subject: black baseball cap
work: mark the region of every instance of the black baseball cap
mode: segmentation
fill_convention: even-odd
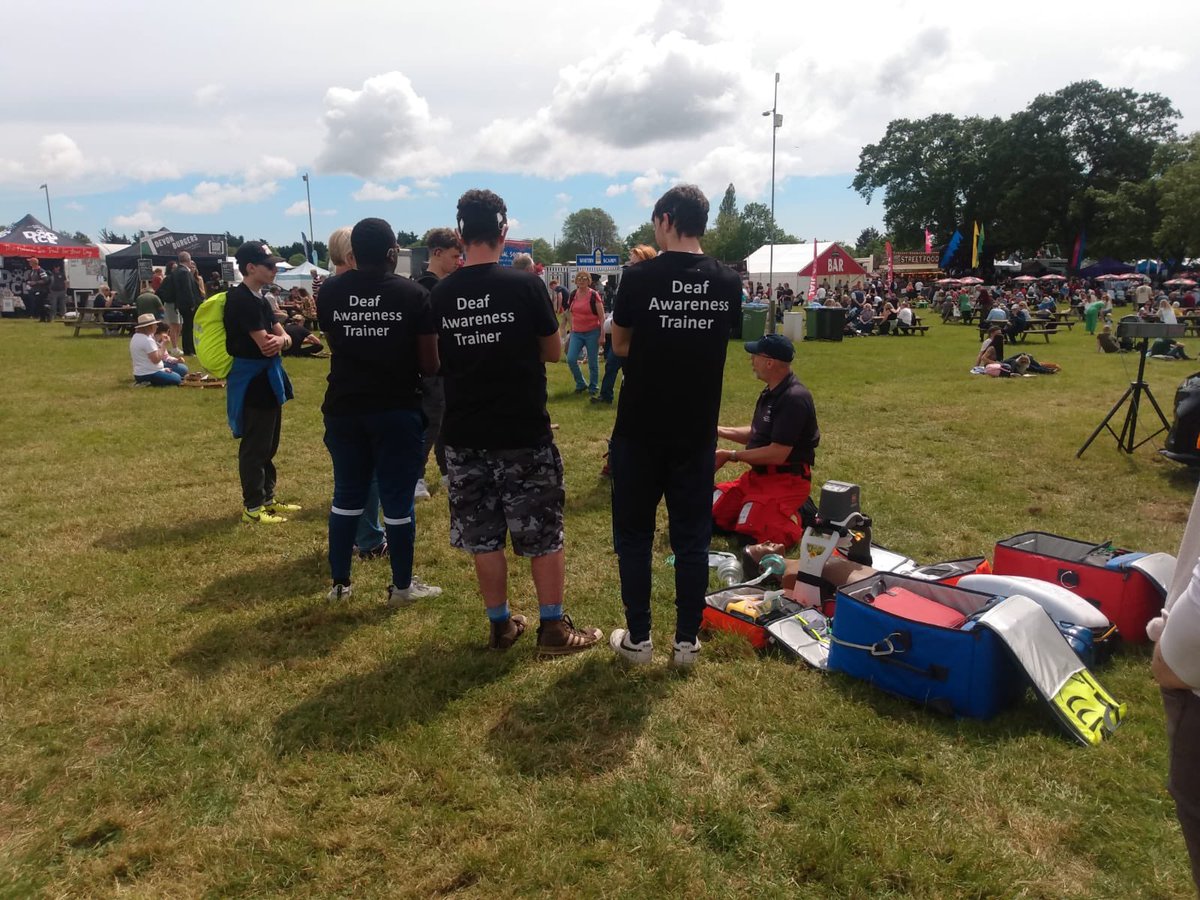
[[[794,357],[794,347],[792,341],[783,335],[776,333],[770,333],[755,341],[745,342],[744,347],[748,353],[765,356],[786,362],[791,362]]]
[[[261,265],[268,265],[282,262],[283,258],[274,254],[271,248],[265,242],[257,241],[248,241],[240,246],[235,253],[235,257],[240,268],[250,264]]]

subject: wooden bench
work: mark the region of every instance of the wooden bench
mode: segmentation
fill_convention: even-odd
[[[1031,335],[1040,335],[1044,337],[1046,343],[1049,343],[1050,336],[1059,333],[1057,328],[1050,329],[1042,328],[1027,328],[1010,339],[1014,342],[1025,342],[1026,338]]]
[[[103,314],[114,310],[102,308],[86,308],[78,310],[78,317],[64,322],[65,326],[74,328],[74,336],[78,337],[82,329],[99,329],[103,335],[112,336],[118,336],[124,333],[132,333],[134,325],[132,320],[113,322],[107,321],[103,318]]]
[[[907,332],[894,324],[891,333],[891,334],[904,336],[908,333],[919,333],[922,337],[929,330],[931,326],[925,325],[916,325],[908,326]]]

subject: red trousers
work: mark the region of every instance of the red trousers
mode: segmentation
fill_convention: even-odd
[[[756,542],[776,542],[789,547],[798,543],[803,534],[803,528],[799,521],[799,511],[810,495],[811,479],[798,474],[784,473],[760,474],[748,469],[737,480],[718,484],[715,489],[712,513],[714,522],[721,529],[751,536]]]

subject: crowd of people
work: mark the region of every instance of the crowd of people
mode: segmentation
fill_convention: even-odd
[[[608,641],[615,654],[635,664],[651,661],[650,575],[657,506],[665,499],[675,560],[677,620],[671,656],[681,666],[697,660],[713,524],[755,539],[794,544],[799,538],[798,511],[808,497],[819,434],[812,396],[791,371],[792,343],[778,334],[746,345],[753,371],[766,385],[750,426],[717,425],[728,337],[738,308],[739,278],[734,271],[703,254],[699,241],[707,225],[708,201],[696,187],[680,185],[663,194],[654,210],[656,244],[633,249],[618,285],[581,273],[572,292],[544,282],[520,256],[511,267],[498,265],[507,230],[507,206],[492,191],[470,190],[458,202],[455,227],[428,232],[428,270],[415,281],[395,275],[396,235],[387,222],[370,218],[334,233],[329,242],[334,271],[314,298],[319,328],[332,353],[322,413],[334,484],[328,527],[332,603],[351,598],[353,558],[388,557],[393,571],[385,602],[396,608],[440,595],[441,589],[414,576],[415,504],[431,450],[435,453],[450,507],[449,543],[471,555],[489,626],[488,647],[507,651],[530,624],[508,606],[506,547],[530,560],[538,605],[538,651],[549,656],[581,652],[602,643],[601,629],[576,626],[565,610],[564,475],[548,416],[546,366],[566,356],[577,388],[597,402],[613,402],[618,372],[624,375],[610,446],[614,546],[617,550],[626,627],[613,630]],[[281,360],[294,342],[277,318],[268,296],[279,259],[263,244],[251,241],[236,251],[243,282],[228,292],[225,309],[226,347],[233,360],[227,394],[230,428],[238,439],[244,523],[263,526],[285,522],[292,506],[277,499],[274,460],[281,436],[282,407],[294,394]],[[687,395],[664,410],[656,386],[670,377],[679,358],[699,361]],[[714,504],[714,471],[730,463],[747,463],[751,470],[719,486]],[[603,385],[598,371],[602,345],[608,363]],[[717,450],[721,438],[741,446],[736,450]],[[579,364],[586,353],[590,384]],[[371,527],[384,533],[372,544]]]

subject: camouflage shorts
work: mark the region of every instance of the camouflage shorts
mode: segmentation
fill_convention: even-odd
[[[537,557],[563,549],[563,521],[564,487],[562,461],[556,446],[550,443],[542,447],[496,450],[486,450],[446,447],[450,517],[450,538],[452,546],[477,554],[505,549],[506,534],[511,534],[514,552],[520,556]]]

